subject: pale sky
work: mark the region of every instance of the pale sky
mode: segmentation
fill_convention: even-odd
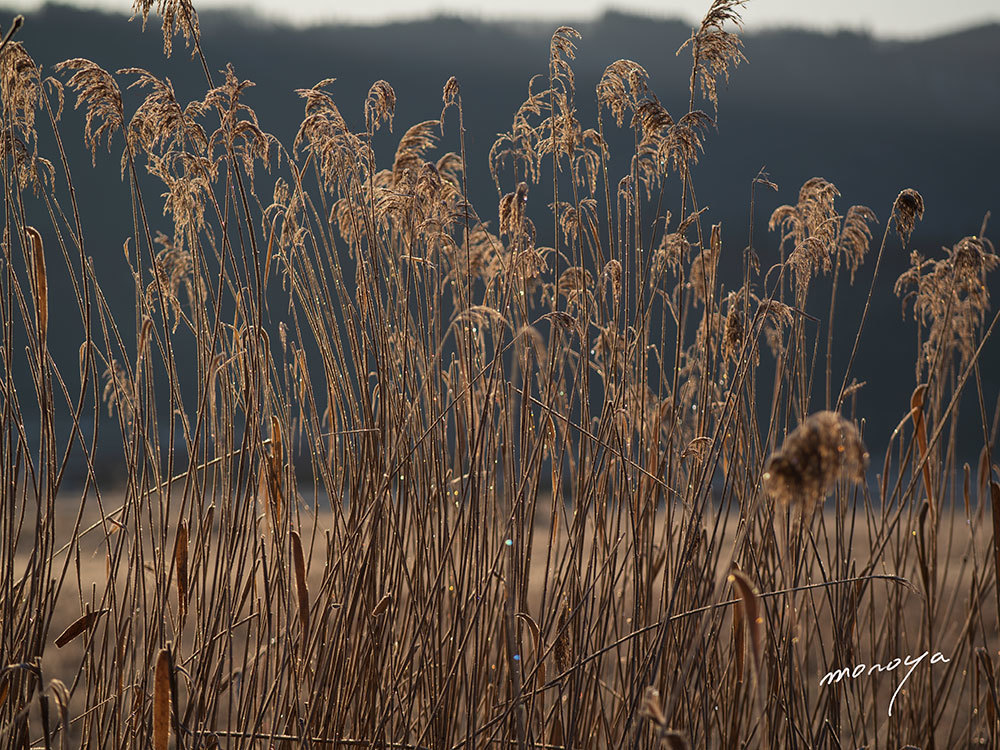
[[[595,17],[608,7],[662,17],[678,17],[692,22],[703,14],[711,0],[359,0],[195,0],[195,8],[230,7],[254,8],[263,17],[282,19],[298,25],[324,21],[344,21],[356,23],[375,23],[395,19],[411,19],[443,12],[488,19],[533,18],[549,22],[570,23]],[[1000,21],[1000,0],[751,0],[743,13],[748,29],[786,25],[828,30],[843,29],[866,31],[882,37],[905,38],[922,37],[959,29],[989,21]],[[68,0],[75,5],[130,12],[131,0]],[[7,0],[2,4],[28,9],[39,5],[41,0]]]

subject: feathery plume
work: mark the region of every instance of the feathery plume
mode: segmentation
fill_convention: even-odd
[[[900,192],[894,203],[893,210],[893,218],[901,241],[905,243],[909,241],[917,220],[921,220],[924,213],[924,202],[920,193],[908,187]]]
[[[763,475],[764,488],[777,501],[799,505],[807,515],[822,501],[838,479],[845,476],[855,482],[863,481],[868,459],[868,455],[856,426],[835,412],[823,411],[811,415],[787,436],[781,448],[770,457]]]

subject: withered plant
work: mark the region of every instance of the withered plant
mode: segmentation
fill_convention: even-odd
[[[984,227],[940,256],[915,250],[924,199],[910,188],[887,200],[878,257],[868,277],[878,217],[866,206],[841,207],[838,188],[818,176],[771,214],[767,246],[748,241],[772,184],[764,172],[751,179],[750,227],[723,226],[694,189],[693,166],[709,154],[722,87],[746,57],[739,33],[744,2],[716,0],[682,49],[692,55],[687,111],[669,113],[655,93],[654,76],[634,60],[611,61],[596,86],[597,122],[581,123],[573,64],[580,33],[562,26],[552,36],[547,63],[483,164],[469,163],[460,77],[443,82],[441,118],[402,127],[391,82],[375,81],[363,103],[339,101],[329,78],[298,92],[304,113],[294,141],[282,144],[244,100],[250,83],[202,49],[197,14],[188,0],[158,2],[166,54],[181,33],[207,78],[204,96],[185,103],[168,80],[138,67],[110,72],[81,57],[44,70],[9,33],[0,52],[4,216],[0,361],[2,396],[0,559],[0,744],[6,747],[168,748],[805,747],[951,747],[995,744],[1000,736],[996,683],[1000,494],[994,448],[1000,412],[981,375],[981,353],[996,324],[989,293],[998,260]],[[898,399],[866,402],[867,363],[857,357],[884,254],[913,252],[895,288],[917,323],[916,369],[900,365]],[[81,136],[93,159],[116,158],[130,191],[131,232],[121,245],[129,276],[114,279],[85,239],[97,217],[81,215],[63,142]],[[901,671],[819,686],[825,671],[938,650],[951,661],[918,668],[886,717]],[[869,291],[847,362],[834,355],[836,289],[862,279]],[[974,393],[983,449],[974,467],[956,450],[962,392]],[[466,176],[489,168],[497,203],[473,207]],[[899,416],[892,435],[865,435],[865,415],[878,408]],[[64,132],[63,103],[85,111],[83,134]],[[130,309],[115,309],[104,293],[114,283],[133,291]],[[71,279],[73,298],[53,300],[48,285],[56,272]],[[630,131],[634,150],[612,155],[612,128]],[[54,329],[80,342],[70,357],[52,347]],[[110,440],[123,484],[102,472]],[[374,143],[395,127],[396,152],[376,154]],[[363,130],[348,127],[347,108],[364,113]],[[144,23],[154,4],[138,0]]]

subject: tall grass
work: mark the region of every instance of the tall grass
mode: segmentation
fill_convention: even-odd
[[[250,82],[209,67],[190,3],[163,2],[165,52],[176,31],[194,46],[207,78],[204,98],[183,104],[169,82],[137,67],[109,73],[87,59],[65,60],[49,78],[16,40],[0,52],[4,180],[0,618],[0,742],[7,747],[751,747],[953,747],[997,743],[1000,721],[996,684],[1000,490],[993,448],[998,426],[997,394],[984,391],[980,354],[996,323],[986,282],[999,261],[983,231],[930,258],[916,253],[895,286],[918,331],[915,390],[877,407],[898,413],[898,429],[870,441],[856,406],[867,364],[854,356],[872,322],[864,308],[847,365],[832,356],[836,290],[862,276],[878,239],[868,296],[886,293],[878,273],[884,253],[906,252],[924,201],[909,188],[879,210],[847,207],[829,180],[809,179],[794,203],[773,209],[768,247],[742,246],[775,186],[761,173],[750,183],[750,230],[711,223],[692,176],[715,117],[719,84],[744,57],[738,33],[743,2],[716,0],[683,49],[692,58],[688,110],[675,117],[661,105],[641,64],[623,59],[609,65],[596,90],[600,114],[588,128],[577,120],[573,28],[554,32],[546,71],[489,154],[498,208],[471,206],[465,141],[461,79],[444,83],[441,117],[405,129],[390,160],[372,150],[377,131],[392,127],[396,96],[389,82],[375,81],[364,104],[365,130],[350,130],[326,80],[300,92],[304,116],[293,144],[280,144],[241,100]],[[77,204],[59,114],[73,96],[87,115],[83,137],[97,159],[104,145],[117,152],[131,195],[132,233],[122,248],[132,276],[112,279],[95,260]],[[975,392],[983,449],[978,466],[960,465],[957,443],[960,395]],[[939,651],[951,661],[894,669],[820,686],[826,671],[920,654]],[[102,481],[97,446],[114,435],[125,486]],[[78,361],[50,352],[50,331],[80,331]],[[135,289],[131,311],[112,310],[102,290],[124,283]],[[53,269],[70,277],[75,298],[56,301],[47,294]],[[611,159],[610,130],[631,132],[634,152]],[[79,489],[66,480],[70,459],[86,467]],[[162,181],[162,194],[143,189],[145,172]],[[827,319],[807,313],[817,295]],[[39,128],[55,151],[39,153]],[[870,457],[864,443],[889,447]]]

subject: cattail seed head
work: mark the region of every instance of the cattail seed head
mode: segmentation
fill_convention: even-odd
[[[170,674],[172,665],[169,649],[161,649],[158,654],[155,667],[154,684],[153,722],[152,730],[154,750],[167,750],[169,741],[171,698]]]

